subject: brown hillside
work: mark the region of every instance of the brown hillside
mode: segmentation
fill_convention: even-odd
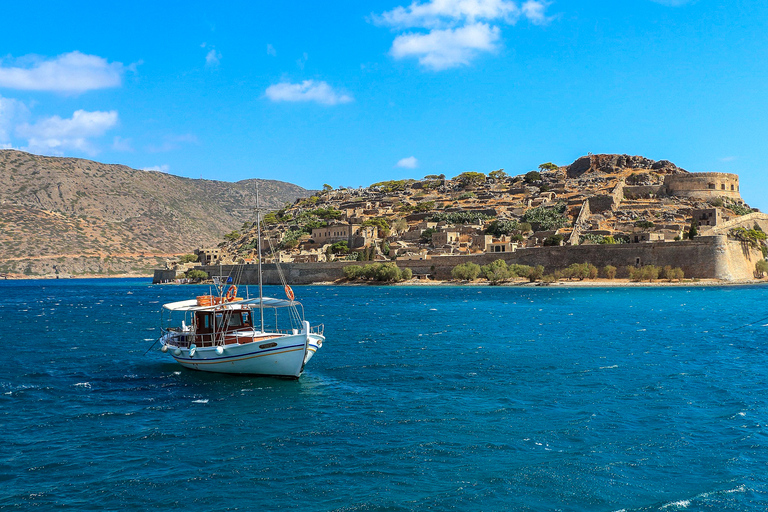
[[[0,272],[52,273],[53,265],[62,273],[135,271],[147,263],[137,266],[131,255],[143,261],[156,255],[164,261],[164,255],[190,252],[201,246],[215,245],[225,233],[238,229],[246,222],[252,221],[255,204],[255,190],[258,183],[262,204],[268,208],[278,208],[310,193],[301,187],[280,181],[253,179],[233,183],[185,178],[163,173],[132,169],[126,166],[106,164],[81,159],[38,156],[14,150],[0,150]],[[124,261],[120,264],[102,265],[104,258],[122,254]],[[90,260],[89,265],[72,266],[73,257]]]

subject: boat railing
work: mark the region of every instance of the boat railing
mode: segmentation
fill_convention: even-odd
[[[163,334],[165,338],[165,343],[171,346],[182,348],[190,348],[193,343],[199,348],[210,347],[243,341],[248,342],[248,337],[241,340],[237,340],[237,333],[250,332],[254,332],[249,329],[245,331],[238,331],[236,330],[212,333],[196,333],[193,329],[184,330],[174,327],[163,329]],[[287,329],[269,328],[263,333],[256,332],[252,341],[256,341],[263,336],[268,336],[272,334],[289,335],[295,335],[301,333],[300,329],[295,328]],[[323,323],[310,328],[310,333],[315,334],[323,335],[324,327]]]

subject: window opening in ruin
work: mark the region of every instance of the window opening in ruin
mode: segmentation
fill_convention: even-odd
[[[641,262],[641,260],[638,256],[636,259],[636,267],[639,267]]]

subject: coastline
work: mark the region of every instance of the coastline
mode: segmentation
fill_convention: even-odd
[[[445,281],[429,280],[413,280],[405,282],[392,283],[357,281],[349,281],[339,282],[328,281],[312,283],[306,286],[459,286],[482,287],[548,287],[581,288],[612,287],[620,288],[651,287],[689,287],[693,286],[706,287],[730,287],[762,285],[768,284],[768,279],[759,279],[736,281],[726,281],[715,279],[684,280],[680,282],[672,282],[660,280],[652,282],[638,282],[625,279],[598,279],[578,281],[560,281],[553,283],[549,283],[522,281],[511,282],[493,285],[485,281],[462,282],[449,280]]]
[[[552,283],[543,283],[542,281],[530,282],[526,280],[520,280],[493,285],[486,281],[478,280],[470,282],[466,281],[442,280],[420,280],[414,279],[402,282],[352,281],[343,280],[333,281],[320,281],[308,284],[305,286],[411,286],[416,287],[423,286],[428,287],[451,286],[488,287],[544,287],[567,288],[607,288],[666,287],[730,287],[768,285],[768,278],[731,281],[727,281],[715,279],[695,279],[672,282],[664,280],[658,280],[651,282],[631,281],[627,278],[617,278],[613,279],[600,278],[589,280],[563,280]],[[41,280],[58,280],[62,281],[88,279],[152,279],[153,275],[127,274],[114,274],[110,275],[94,274],[92,275],[74,275],[65,277],[45,276],[10,275],[0,281]],[[171,285],[176,285],[182,283],[161,283]],[[204,283],[185,283],[189,284],[206,284]]]

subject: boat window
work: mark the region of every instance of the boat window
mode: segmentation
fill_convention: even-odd
[[[242,319],[240,315],[236,314],[233,314],[229,316],[228,322],[228,326],[231,327],[241,327],[242,325]]]
[[[249,312],[245,311],[241,311],[241,316],[242,324],[245,326],[249,326],[251,325]]]

